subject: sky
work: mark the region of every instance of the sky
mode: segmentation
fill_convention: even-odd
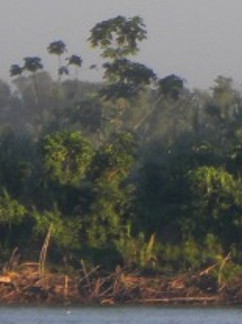
[[[0,0],[0,79],[9,80],[9,69],[12,64],[16,63],[21,65],[24,57],[29,56],[40,56],[46,69],[54,76],[56,69],[56,58],[48,54],[46,48],[51,41],[62,40],[66,43],[70,54],[76,54],[81,56],[84,62],[80,77],[82,80],[101,81],[102,72],[90,70],[89,65],[102,63],[98,50],[90,49],[87,39],[90,35],[90,29],[98,22],[120,15],[131,17],[137,15],[144,19],[148,33],[147,38],[140,47],[140,53],[134,60],[144,64],[153,69],[161,79],[170,74],[175,74],[185,79],[188,87],[206,89],[212,86],[214,81],[218,75],[232,78],[238,86],[242,88],[242,0]]]

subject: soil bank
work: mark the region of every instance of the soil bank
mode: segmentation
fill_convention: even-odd
[[[213,277],[206,273],[192,274],[184,274],[173,277],[169,277],[160,275],[152,276],[143,276],[136,273],[132,273],[125,271],[118,266],[113,273],[105,274],[101,273],[98,268],[92,269],[89,271],[84,270],[72,275],[53,273],[46,271],[41,273],[36,265],[29,263],[19,267],[17,271],[8,271],[0,275],[0,304],[31,304],[35,303],[48,305],[61,304],[125,304],[217,304],[238,304],[242,305],[242,277],[236,279],[228,285],[222,284],[219,285]]]

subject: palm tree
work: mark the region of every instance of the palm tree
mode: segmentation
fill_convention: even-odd
[[[63,71],[61,58],[62,54],[66,52],[67,51],[66,44],[61,40],[57,41],[55,41],[51,42],[47,48],[47,52],[48,50],[49,54],[53,54],[58,56],[58,76],[59,82]]]
[[[43,64],[41,62],[41,58],[37,57],[25,57],[24,60],[25,63],[23,67],[23,70],[26,70],[30,72],[35,73],[39,70],[43,69]]]
[[[43,69],[43,65],[41,62],[41,58],[37,57],[25,57],[24,60],[24,65],[22,69],[32,73],[33,79],[33,87],[35,99],[35,101],[37,105],[39,104],[38,85],[37,86],[36,72]]]
[[[23,72],[26,71],[31,73],[33,77],[33,91],[36,104],[38,105],[39,103],[38,89],[36,77],[36,72],[43,69],[43,65],[41,61],[41,58],[34,56],[30,56],[32,57],[26,57],[22,60],[24,60],[24,64],[22,67],[17,64],[15,64],[11,65],[10,70],[10,76],[13,77],[19,76],[22,75]]]
[[[23,70],[23,68],[22,68],[17,64],[13,64],[12,66],[11,64],[10,71],[10,75],[11,77],[20,76],[22,74]]]
[[[77,81],[78,77],[78,70],[81,66],[82,64],[82,60],[80,56],[75,55],[71,55],[68,59],[67,57],[68,65],[73,65],[75,68],[75,78]]]

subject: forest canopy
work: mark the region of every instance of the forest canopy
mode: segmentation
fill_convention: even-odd
[[[47,233],[51,236],[47,259],[52,266],[78,270],[83,259],[90,266],[100,265],[104,269],[114,269],[117,265],[161,272],[176,272],[202,269],[222,260],[230,252],[232,261],[230,265],[235,273],[242,262],[242,163],[242,91],[234,87],[232,79],[219,75],[209,91],[187,89],[183,78],[174,74],[160,77],[149,67],[132,59],[139,51],[139,44],[147,38],[146,27],[141,17],[117,17],[96,24],[91,30],[88,40],[93,49],[99,48],[103,61],[103,83],[90,83],[80,79],[83,59],[79,54],[70,54],[63,40],[54,41],[47,46],[48,53],[57,57],[57,76],[54,80],[45,68],[41,58],[34,56],[25,57],[22,64],[14,63],[10,68],[13,85],[0,80],[0,261],[3,265],[17,247],[23,260],[37,260]]]

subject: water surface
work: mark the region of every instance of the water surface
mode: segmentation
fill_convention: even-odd
[[[206,324],[242,324],[242,308],[202,307],[135,307],[131,306],[125,307],[105,307],[73,307],[68,309],[59,307],[2,307],[0,309],[0,324]]]

